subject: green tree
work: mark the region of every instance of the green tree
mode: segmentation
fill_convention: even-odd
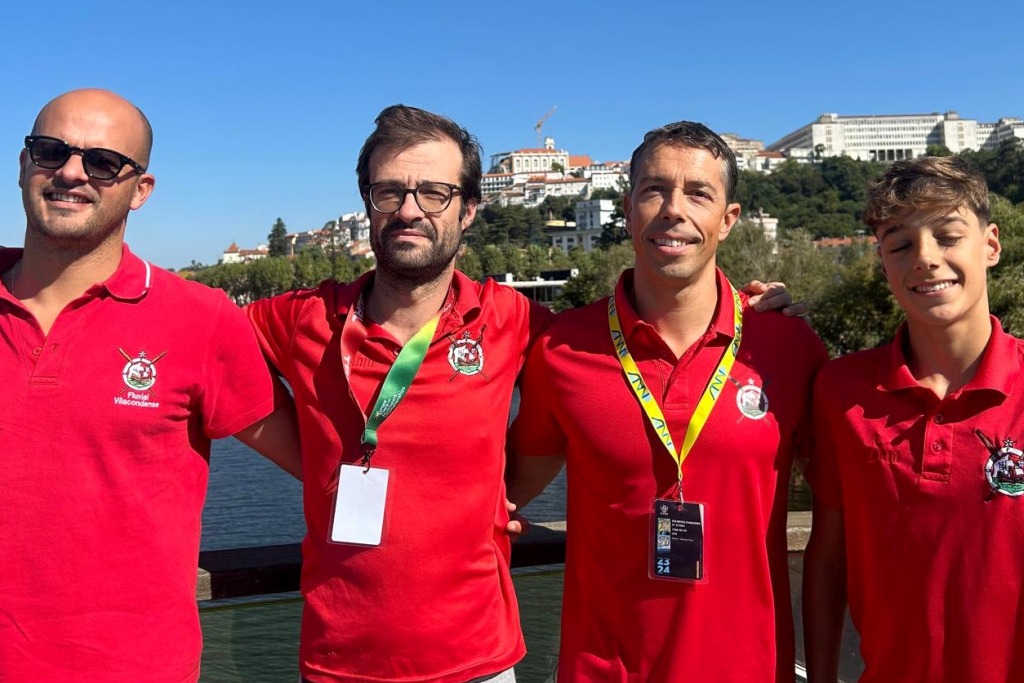
[[[726,240],[720,243],[716,257],[717,263],[734,284],[745,283],[753,279],[768,281],[777,279],[781,266],[781,260],[775,251],[777,246],[766,238],[763,228],[754,221],[743,219],[733,226]]]
[[[856,245],[840,250],[835,277],[821,296],[812,299],[812,318],[816,330],[833,356],[843,355],[856,351],[877,346],[891,339],[902,317],[901,311],[895,303],[884,277],[874,248],[869,245]]]
[[[1000,262],[989,274],[989,287],[990,307],[993,314],[999,318],[1004,328],[1012,334],[1019,337],[1024,336],[1024,205],[1015,206],[1004,198],[997,195],[991,195],[991,220],[999,226],[1001,247]]]
[[[597,249],[586,252],[579,248],[573,249],[569,255],[574,267],[579,270],[579,274],[567,282],[553,306],[557,310],[582,306],[600,298],[611,294],[622,271],[634,263],[634,254],[631,244],[612,245],[609,249]]]
[[[289,251],[289,246],[287,238],[287,232],[285,224],[279,216],[273,225],[268,235],[268,244],[269,256],[273,257],[280,256],[287,256]]]
[[[505,254],[499,246],[492,244],[487,244],[479,252],[482,274],[483,276],[494,275],[500,275],[509,272]]]
[[[294,277],[293,288],[309,288],[314,287],[322,281],[332,277],[330,261],[321,247],[313,247],[301,250],[294,258]]]
[[[288,291],[292,286],[294,278],[294,271],[291,261],[285,257],[267,257],[246,264],[246,290],[245,295],[252,301],[273,296]]]
[[[480,280],[484,277],[483,267],[479,256],[474,248],[466,246],[460,253],[457,260],[456,265],[464,274],[474,280]]]

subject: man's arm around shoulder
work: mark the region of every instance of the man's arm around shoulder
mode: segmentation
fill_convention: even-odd
[[[553,479],[558,475],[565,463],[565,456],[561,454],[542,456],[525,456],[509,452],[506,473],[507,497],[517,508],[521,508],[542,492]]]
[[[293,399],[279,378],[274,375],[274,410],[270,415],[234,435],[237,439],[273,462],[297,479],[302,480],[301,451],[297,418]]]

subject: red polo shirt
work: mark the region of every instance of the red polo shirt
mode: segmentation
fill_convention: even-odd
[[[195,597],[201,514],[206,489],[210,440],[236,433],[270,413],[273,404],[271,379],[244,314],[221,292],[184,280],[138,259],[125,247],[118,271],[63,309],[45,338],[33,316],[0,286],[0,377],[4,377],[0,437],[0,680],[65,683],[178,683],[198,680],[202,643]],[[20,256],[20,250],[0,250],[0,272],[8,269]]]
[[[920,386],[909,371],[903,349],[908,340],[902,327],[891,344],[834,360],[820,374],[815,387],[815,428],[820,442],[807,474],[816,497],[827,506],[843,511],[846,531],[848,594],[851,616],[860,634],[865,671],[861,683],[898,681],[940,683],[1006,683],[1024,675],[1024,495],[1009,495],[1024,490],[1021,450],[1024,445],[1024,387],[1020,376],[1024,343],[1004,333],[994,317],[993,332],[974,378],[962,389],[941,400],[930,390]]]
[[[532,350],[523,377],[521,410],[512,430],[512,449],[524,455],[566,454],[568,479],[568,536],[559,674],[561,682],[793,681],[793,634],[786,551],[787,484],[794,450],[802,446],[813,373],[827,359],[823,346],[806,324],[775,313],[744,313],[742,345],[723,391],[683,468],[685,498],[706,504],[705,551],[707,583],[697,584],[652,580],[648,575],[651,500],[670,493],[676,482],[676,464],[662,445],[625,377],[610,339],[606,300],[560,314]],[[626,271],[616,286],[616,303],[627,344],[648,386],[655,393],[676,443],[680,442],[702,392],[734,334],[732,301],[725,276],[718,273],[719,306],[707,333],[678,360],[652,326],[639,319],[632,303],[632,271]],[[758,388],[768,400],[765,414],[738,403],[740,388],[748,398]]]
[[[406,396],[380,428],[373,466],[390,470],[382,543],[375,548],[329,543],[328,537],[340,464],[360,461],[363,412],[368,413],[401,346],[381,327],[356,316],[353,307],[373,276],[372,272],[346,286],[329,280],[315,290],[291,293],[254,303],[247,309],[266,355],[293,388],[299,416],[303,456],[304,506],[308,532],[303,544],[302,590],[305,597],[300,654],[301,676],[314,683],[341,681],[462,682],[509,668],[525,653],[510,573],[503,476],[505,435],[513,387],[531,337],[550,318],[550,312],[490,280],[483,286],[456,272],[439,324],[422,365]],[[351,387],[342,366],[341,330],[349,316],[365,338],[351,354]]]

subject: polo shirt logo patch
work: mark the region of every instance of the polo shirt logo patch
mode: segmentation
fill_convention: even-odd
[[[758,420],[763,418],[767,415],[769,407],[768,399],[766,394],[761,387],[756,385],[753,379],[749,379],[747,385],[738,387],[736,398],[737,405],[741,413],[748,418]]]
[[[127,361],[122,370],[121,377],[124,385],[113,399],[115,404],[125,406],[149,408],[158,408],[161,403],[150,400],[150,390],[157,382],[157,369],[156,364],[168,353],[164,351],[150,359],[144,350],[140,350],[134,358],[121,347],[117,349],[121,356]]]
[[[469,330],[463,332],[461,337],[452,341],[448,354],[448,361],[454,371],[448,381],[452,381],[460,374],[469,376],[481,374],[486,378],[486,374],[483,373],[484,361],[484,351],[482,344],[486,325],[481,328],[478,338],[473,339]]]
[[[975,433],[990,452],[990,456],[985,465],[985,476],[993,494],[997,492],[1007,496],[1016,497],[1024,494],[1024,452],[1015,447],[1015,441],[1008,438],[1003,441],[1002,447],[997,449],[995,444],[984,435],[981,431],[976,429]]]

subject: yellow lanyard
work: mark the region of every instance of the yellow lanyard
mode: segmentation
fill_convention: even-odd
[[[615,304],[615,295],[609,296],[608,305],[609,328],[615,350],[625,375],[649,420],[669,454],[677,464],[677,469],[680,498],[682,498],[682,466],[708,419],[712,410],[720,395],[738,353],[742,337],[742,303],[736,290],[729,284],[734,304],[734,338],[726,348],[720,361],[703,392],[696,408],[688,424],[681,448],[677,451],[666,421],[659,405],[643,379],[639,369],[627,348],[625,337],[622,331]]]

